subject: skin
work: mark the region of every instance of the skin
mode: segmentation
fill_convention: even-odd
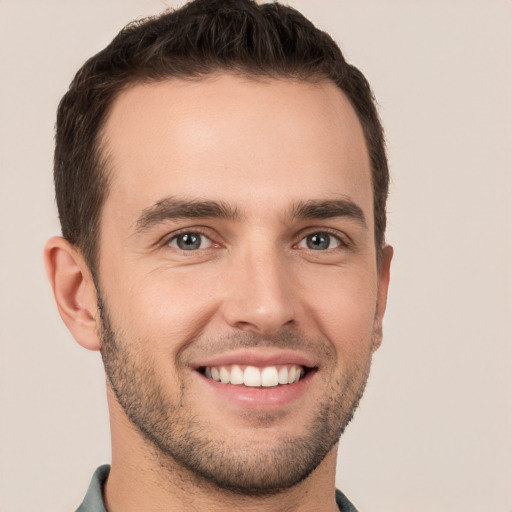
[[[392,249],[385,246],[379,270],[374,242],[372,190],[369,162],[362,129],[355,113],[343,93],[330,82],[312,83],[217,75],[196,82],[173,80],[130,87],[116,99],[102,135],[112,169],[112,184],[102,212],[98,280],[104,306],[103,319],[97,308],[97,289],[79,251],[57,236],[46,244],[46,265],[61,315],[78,342],[90,350],[102,349],[110,380],[107,387],[112,433],[112,467],[104,495],[109,512],[140,510],[225,510],[336,510],[334,499],[337,441],[364,388],[373,353],[381,342]],[[303,480],[266,495],[252,496],[226,490],[163,452],[137,427],[119,396],[123,394],[158,397],[155,411],[160,426],[168,411],[178,425],[170,438],[182,435],[186,443],[186,426],[192,424],[222,458],[222,449],[229,454],[226,460],[241,460],[249,475],[272,472],[272,454],[283,453],[284,469],[297,458],[283,447],[311,436],[323,407],[327,409],[325,455]],[[275,404],[264,389],[260,395],[228,394],[196,371],[199,364],[237,354],[241,358],[301,357],[315,367],[299,392]],[[192,218],[170,218],[155,212],[155,205],[176,205],[176,201],[211,201],[225,205],[231,215],[197,215]],[[355,206],[361,217],[348,210],[326,218],[310,218],[296,206],[316,201]],[[202,245],[192,252],[179,249],[177,235],[182,232],[203,234]],[[308,246],[314,233],[328,233],[329,247],[317,251]],[[111,333],[127,361],[115,368],[120,354],[106,349]],[[122,380],[120,367],[131,368],[137,388]],[[152,405],[149,399],[132,414]],[[120,389],[112,390],[116,378]]]

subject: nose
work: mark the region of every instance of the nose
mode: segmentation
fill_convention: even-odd
[[[289,327],[296,323],[297,301],[294,292],[292,271],[282,256],[271,250],[261,251],[254,253],[246,254],[237,260],[230,263],[229,281],[223,303],[222,308],[225,321],[231,326],[239,330],[256,332],[260,334],[269,335],[276,333],[285,326]]]

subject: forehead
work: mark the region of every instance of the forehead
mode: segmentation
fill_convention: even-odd
[[[117,221],[131,222],[138,212],[169,196],[218,200],[235,203],[238,208],[255,209],[290,202],[312,199],[328,199],[347,195],[365,210],[372,210],[371,178],[368,155],[362,129],[356,114],[345,96],[333,83],[326,81],[315,83],[287,80],[242,78],[230,75],[221,75],[193,81],[173,79],[155,83],[135,85],[122,92],[115,101],[103,131],[104,141],[113,177],[103,214],[115,213]]]

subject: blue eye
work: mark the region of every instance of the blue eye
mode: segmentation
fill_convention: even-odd
[[[200,233],[196,232],[189,232],[185,233],[182,233],[173,237],[169,242],[168,245],[179,249],[185,251],[192,251],[205,248],[211,246],[211,241],[204,235]]]
[[[336,248],[341,245],[341,241],[336,237],[328,233],[322,232],[317,232],[309,235],[302,239],[298,246],[301,248],[306,248],[312,250],[319,251],[323,251]]]

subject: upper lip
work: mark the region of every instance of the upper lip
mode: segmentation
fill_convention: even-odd
[[[242,349],[223,353],[209,357],[192,364],[193,368],[196,369],[207,367],[213,367],[233,365],[247,365],[259,367],[292,364],[309,368],[313,368],[318,366],[316,362],[310,357],[293,351],[288,351],[269,349]]]

